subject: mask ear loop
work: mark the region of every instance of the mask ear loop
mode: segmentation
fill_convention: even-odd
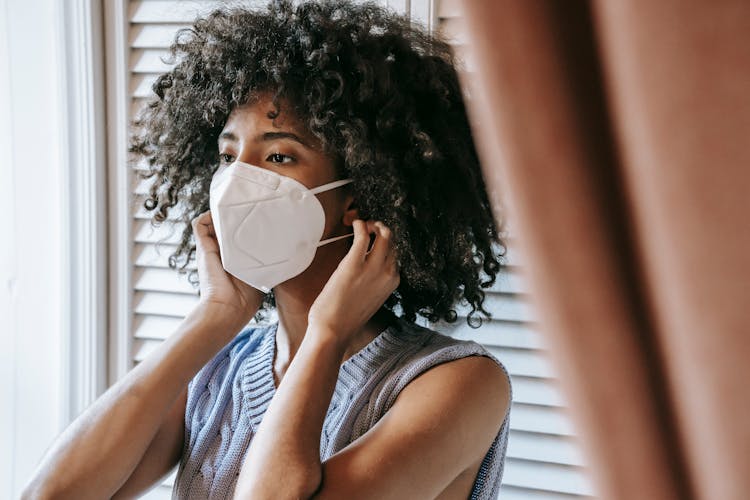
[[[342,186],[349,183],[354,181],[351,179],[343,179],[335,181],[313,188],[307,190],[311,193],[315,194]]]
[[[317,247],[321,246],[328,243],[352,236],[355,234],[353,232],[348,234],[330,238],[323,240],[320,241],[317,245]]]
[[[315,194],[336,188],[352,182],[352,179],[343,179],[334,181],[308,190],[310,193]],[[317,247],[348,237],[353,236],[354,232],[348,234],[330,238],[328,239],[322,240],[315,246]]]

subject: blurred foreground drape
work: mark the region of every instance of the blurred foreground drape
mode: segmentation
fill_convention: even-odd
[[[464,0],[466,25],[475,73],[461,82],[471,93],[469,108],[488,186],[496,206],[502,200],[512,222],[540,318],[540,330],[546,338],[585,448],[599,495],[607,499],[750,499],[750,186],[750,3],[746,0],[693,1],[641,0],[587,2]]]

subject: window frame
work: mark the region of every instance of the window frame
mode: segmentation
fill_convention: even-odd
[[[62,86],[60,90],[63,120],[61,133],[62,179],[62,233],[67,240],[63,245],[62,266],[63,273],[62,316],[62,425],[68,425],[107,389],[107,326],[108,314],[107,291],[108,282],[107,245],[108,198],[106,193],[107,167],[105,88],[103,62],[104,47],[101,3],[95,0],[70,0],[58,5],[58,37]]]

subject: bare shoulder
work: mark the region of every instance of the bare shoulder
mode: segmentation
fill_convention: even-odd
[[[323,481],[312,498],[329,500],[351,498],[379,500],[385,498],[431,498],[466,497],[482,457],[487,453],[502,425],[510,399],[510,387],[503,369],[495,360],[483,355],[471,355],[433,365],[411,380],[399,393],[393,405],[371,429],[322,463]]]
[[[493,408],[504,414],[510,401],[511,386],[505,371],[496,361],[487,356],[475,354],[440,363],[428,369],[412,380],[401,392],[399,396],[408,396],[417,391],[430,388],[434,389],[441,388],[449,391],[459,389],[471,389],[471,393],[481,397],[485,404],[494,404]]]
[[[454,414],[453,422],[476,429],[467,433],[474,435],[482,456],[499,431],[511,402],[511,386],[505,370],[492,358],[482,355],[470,355],[464,357],[440,363],[426,370],[407,384],[396,399],[397,404],[400,399],[411,407],[418,407],[420,402],[430,398],[433,403],[437,400],[441,401],[441,409]]]

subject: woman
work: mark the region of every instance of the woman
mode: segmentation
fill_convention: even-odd
[[[147,160],[156,181],[146,205],[162,223],[172,207],[181,202],[188,225],[170,266],[196,258],[200,301],[163,345],[104,394],[56,440],[24,497],[130,498],[152,487],[179,462],[175,498],[496,498],[501,479],[507,442],[511,388],[506,368],[478,343],[458,340],[414,323],[418,314],[430,321],[455,322],[457,302],[469,303],[469,324],[482,323],[484,292],[500,269],[499,239],[484,187],[449,46],[376,5],[336,1],[299,4],[275,1],[263,12],[239,8],[216,11],[180,32],[171,50],[178,64],[154,83],[156,96],[138,122],[130,151]],[[277,321],[249,323],[264,310],[275,310]]]

